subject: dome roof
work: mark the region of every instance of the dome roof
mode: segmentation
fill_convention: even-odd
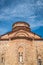
[[[25,22],[19,21],[15,23],[12,25],[12,30],[15,31],[13,30],[20,28],[18,29],[22,28],[22,30],[24,26],[24,28],[28,28],[30,31],[30,25]]]
[[[12,27],[14,28],[18,26],[22,26],[29,27],[31,26],[25,22],[23,22],[19,21],[19,22],[14,23]]]

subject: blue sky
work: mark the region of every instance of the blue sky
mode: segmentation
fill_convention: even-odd
[[[30,24],[31,31],[39,35],[43,38],[43,0],[0,0],[0,35],[2,35],[6,33],[7,32],[8,32],[12,30],[12,24],[16,22],[17,21],[24,21]]]

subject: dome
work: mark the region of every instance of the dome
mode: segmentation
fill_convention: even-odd
[[[25,22],[17,21],[19,22],[17,22],[12,25],[12,29],[14,30],[15,28],[22,27],[26,27],[30,29],[30,25]]]
[[[25,22],[17,22],[15,23],[14,23],[12,27],[14,28],[18,26],[22,26],[29,27],[31,26]]]

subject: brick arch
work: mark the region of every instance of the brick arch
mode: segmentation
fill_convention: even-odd
[[[42,58],[40,54],[38,54],[38,59],[41,59]]]
[[[20,36],[29,37],[28,33],[25,31],[18,31],[15,33],[15,37],[18,36],[19,37]]]
[[[23,52],[23,47],[21,45],[18,49],[18,52]]]

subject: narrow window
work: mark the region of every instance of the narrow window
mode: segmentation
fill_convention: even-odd
[[[38,59],[38,61],[39,65],[41,65],[41,59]]]
[[[42,61],[41,63],[41,57],[39,55],[38,60],[38,65],[41,65]]]
[[[23,60],[23,52],[20,53],[19,51],[19,62],[21,62],[22,64]]]
[[[19,54],[19,58],[18,58],[20,63],[23,63],[23,47],[19,47],[18,54]]]
[[[1,57],[1,63],[5,64],[4,63],[5,59],[4,57],[4,54],[2,54]]]

